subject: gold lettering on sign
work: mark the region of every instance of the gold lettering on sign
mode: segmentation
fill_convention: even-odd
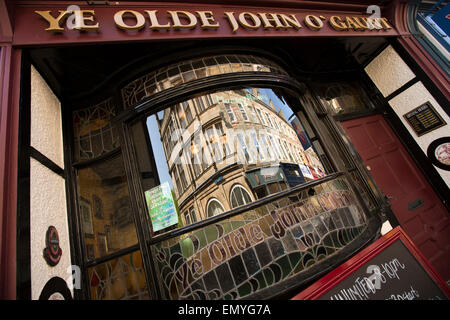
[[[264,29],[274,29],[272,28],[281,29],[285,29],[290,28],[301,29],[301,26],[294,14],[289,15],[276,13],[258,13],[258,15],[261,19],[263,23]]]
[[[288,15],[284,14],[280,14],[280,17],[282,21],[283,21],[287,28],[294,27],[292,28],[299,29],[303,27],[301,25],[294,14],[290,14]]]
[[[158,20],[157,15],[156,17],[157,10],[153,10],[149,11],[150,10],[145,10],[148,15],[150,19],[150,23],[151,23],[149,28],[153,30],[157,30],[160,29],[165,30],[170,28],[170,23],[164,24],[166,25],[161,25]]]
[[[122,10],[117,12],[116,12],[114,16],[114,21],[117,26],[121,29],[126,30],[139,30],[143,28],[145,24],[145,20],[144,16],[140,13],[136,11],[132,10]],[[125,24],[125,23],[123,19],[125,14],[131,15],[136,21],[135,25],[131,25]]]
[[[352,17],[346,17],[346,21],[348,28],[350,28],[356,31],[363,29],[359,24],[359,23],[355,21]]]
[[[86,21],[90,21],[94,22],[95,18],[95,14],[94,10],[74,10],[73,12],[75,17],[75,21],[77,22],[76,26],[73,28],[76,30],[81,30],[85,31],[94,30],[99,30],[99,23],[97,23],[93,25],[86,25],[85,23]]]
[[[261,21],[258,17],[258,16],[252,13],[248,12],[242,12],[241,14],[240,12],[238,19],[240,24],[245,27],[251,29],[258,29],[261,25]],[[247,17],[249,17],[251,21],[251,23],[248,22]]]
[[[330,24],[335,30],[341,31],[348,30],[348,29],[347,25],[343,22],[342,21],[341,17],[337,16],[333,16],[329,18]]]
[[[197,11],[195,12],[199,15],[202,25],[201,23],[201,27],[202,29],[206,29],[213,28],[211,29],[219,28],[219,25],[214,19],[213,13],[210,11]]]
[[[148,21],[150,30],[180,30],[195,29],[198,25],[202,30],[213,29],[218,29],[220,25],[212,11],[200,10],[193,12],[177,10],[166,10],[167,18],[162,18],[164,22],[160,23],[157,10],[142,10],[142,12],[127,9],[114,12],[114,22],[118,28],[125,31],[139,31],[145,28]],[[302,25],[295,14],[289,14],[269,12],[244,12],[238,13],[227,11],[223,13],[234,34],[241,27],[248,30],[269,30],[288,31],[293,29],[297,30],[301,29]],[[326,27],[339,31],[359,31],[368,32],[393,29],[386,18],[376,18],[353,16],[341,16],[335,15],[328,17],[320,15],[308,14],[303,17],[305,26],[314,31],[319,31],[323,29],[326,21],[330,24]],[[95,21],[95,10],[78,10],[60,10],[56,17],[49,11],[33,11],[48,22],[48,26],[45,30],[51,32],[62,32],[66,30],[63,24],[67,20],[67,28],[80,31],[96,31],[100,29],[99,23]],[[76,21],[73,27],[69,26],[69,21],[72,17]]]
[[[239,26],[234,16],[234,12],[224,12],[232,28],[232,32],[234,33],[238,30]]]
[[[173,28],[176,29],[191,29],[195,28],[197,23],[197,19],[195,15],[189,12],[185,11],[167,11],[168,15],[169,13],[173,22]],[[188,21],[188,24],[182,24],[180,18],[184,18],[183,19]]]
[[[60,26],[60,23],[64,21],[72,12],[73,11],[65,11],[59,10],[59,16],[55,18],[52,16],[50,11],[35,11],[35,14],[36,13],[42,17],[49,23],[49,27],[45,29],[46,31],[53,32],[63,32],[64,28]]]
[[[387,18],[379,18],[379,20],[384,29],[388,30],[391,29],[393,28],[390,26],[388,21]]]
[[[277,28],[275,29],[286,28],[290,26],[283,25],[278,16],[278,14],[274,13],[258,13],[258,15],[261,19],[263,23],[264,28],[266,29],[270,29]],[[271,25],[273,21],[275,25]],[[269,15],[269,17],[266,16]]]
[[[305,18],[305,24],[311,29],[317,31],[323,28],[323,23],[321,19],[326,19],[322,16],[318,17],[314,15],[307,15]]]

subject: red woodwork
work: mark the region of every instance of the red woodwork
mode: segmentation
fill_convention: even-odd
[[[450,279],[450,228],[450,220],[448,212],[395,134],[380,114],[376,115],[347,121],[341,123],[369,170],[377,185],[388,198],[394,213],[402,227],[428,259],[433,266],[438,270],[443,278]],[[424,202],[422,206],[412,210],[408,207],[415,199],[422,199]]]
[[[20,80],[21,50],[14,50],[9,46],[2,46],[0,54],[0,97],[1,101],[0,122],[0,232],[0,299],[15,299],[16,295],[16,226],[17,204],[17,174],[18,150],[19,100]]]
[[[367,6],[350,6],[354,11],[341,12],[330,9],[322,10],[312,9],[257,7],[210,5],[202,6],[201,10],[208,10],[212,11],[216,21],[221,25],[218,29],[201,30],[199,22],[195,29],[187,30],[179,30],[153,31],[149,29],[149,20],[147,16],[146,27],[139,31],[128,31],[120,30],[114,23],[114,14],[119,10],[132,9],[145,15],[144,10],[158,10],[158,17],[160,24],[166,24],[169,20],[165,10],[185,10],[193,13],[199,9],[197,4],[161,4],[155,3],[145,4],[121,3],[107,7],[103,6],[88,6],[79,3],[81,9],[95,10],[95,17],[100,27],[99,31],[82,32],[75,30],[66,30],[60,33],[52,33],[44,30],[49,26],[46,21],[33,11],[38,10],[51,10],[54,16],[61,10],[66,10],[68,6],[59,4],[51,5],[44,5],[34,4],[30,6],[19,7],[15,10],[14,23],[15,21],[14,45],[35,45],[73,43],[97,43],[131,41],[141,41],[173,39],[228,38],[255,37],[316,37],[381,36],[385,37],[398,35],[394,28],[389,30],[343,31],[334,30],[327,21],[324,21],[324,27],[318,31],[311,30],[305,25],[303,18],[309,14],[321,15],[328,19],[331,15],[352,16],[368,16],[361,14]],[[262,26],[256,30],[249,30],[241,27],[234,33],[224,14],[225,10],[235,12],[235,16],[242,12],[273,12],[291,14],[295,14],[303,27],[298,30],[293,29],[283,30],[265,30]]]
[[[445,294],[450,298],[450,290],[444,281],[414,244],[401,227],[397,227],[388,233],[350,259],[303,291],[292,298],[292,300],[314,300],[319,298],[357,270],[366,263],[381,252],[395,241],[400,240],[407,248],[419,263]]]

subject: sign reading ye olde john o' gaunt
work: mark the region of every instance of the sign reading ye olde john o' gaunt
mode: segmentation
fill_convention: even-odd
[[[119,10],[111,13],[110,17],[118,29],[125,31],[140,31],[145,29],[154,31],[171,30],[177,31],[197,28],[198,25],[201,30],[210,30],[219,29],[223,24],[228,25],[235,34],[239,29],[250,30],[274,30],[278,31],[289,30],[301,30],[305,27],[310,30],[319,31],[326,26],[338,31],[384,31],[392,29],[387,19],[382,17],[346,16],[341,15],[301,14],[266,12],[243,12],[225,11],[221,13],[210,11],[198,11],[166,10],[165,14],[156,10]],[[45,30],[51,32],[62,33],[68,29],[83,31],[101,31],[102,23],[97,18],[95,10],[79,10],[37,11],[33,11],[45,20],[48,24]],[[70,28],[68,26],[68,20],[72,20]]]

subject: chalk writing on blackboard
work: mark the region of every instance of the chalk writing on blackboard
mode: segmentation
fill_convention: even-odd
[[[445,295],[412,255],[400,241],[396,241],[387,248],[345,279],[332,289],[320,297],[321,300],[414,300],[418,299],[423,300],[447,300]]]

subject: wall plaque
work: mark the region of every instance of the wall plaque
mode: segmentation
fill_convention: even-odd
[[[55,227],[54,226],[50,226],[47,231],[46,234],[46,247],[43,251],[43,256],[46,261],[50,266],[54,266],[58,264],[60,260],[62,253],[62,249],[60,248],[59,241],[59,236],[57,231]]]
[[[446,123],[439,114],[433,107],[430,102],[427,102],[405,114],[404,113],[404,117],[413,129],[418,136],[423,135],[440,127],[446,125]]]

